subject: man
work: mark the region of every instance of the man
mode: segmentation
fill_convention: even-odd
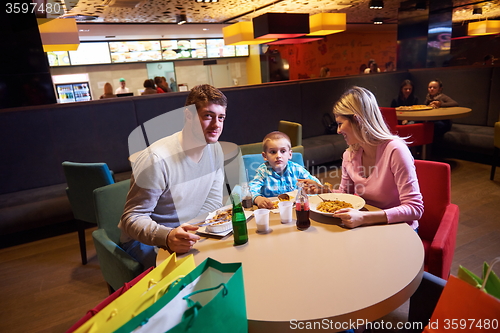
[[[222,206],[222,194],[224,181],[223,162],[223,153],[218,140],[222,132],[226,114],[227,100],[222,92],[210,85],[200,85],[193,88],[188,96],[184,110],[185,125],[181,131],[155,142],[142,152],[134,163],[130,189],[124,211],[119,226],[122,231],[121,242],[124,249],[147,268],[155,265],[157,249],[161,247],[171,252],[184,253],[189,251],[200,237],[191,232],[199,228],[185,223],[199,215],[213,211]]]
[[[124,78],[120,78],[119,80],[120,84],[120,88],[119,86],[115,91],[115,94],[129,93],[129,88],[126,87],[126,82]]]

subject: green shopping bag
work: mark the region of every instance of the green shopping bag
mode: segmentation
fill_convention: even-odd
[[[190,273],[170,286],[167,292],[151,306],[130,320],[114,333],[151,333],[204,332],[229,333],[248,332],[242,268],[241,263],[224,264],[212,259],[208,258]]]
[[[484,262],[483,266],[482,279],[464,267],[460,265],[458,272],[458,278],[477,288],[481,288],[485,279],[486,279],[486,283],[484,285],[484,291],[489,294],[499,299],[500,299],[500,280],[499,278],[492,269],[495,264],[500,261],[500,257],[498,257],[493,260],[491,266],[491,270],[489,263]]]

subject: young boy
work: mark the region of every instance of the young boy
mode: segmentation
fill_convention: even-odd
[[[260,165],[256,171],[254,179],[250,181],[249,185],[254,203],[260,208],[274,209],[274,205],[268,197],[275,197],[281,194],[295,190],[299,180],[304,180],[310,185],[316,183],[318,187],[323,187],[318,179],[310,174],[304,167],[294,162],[290,161],[292,157],[291,143],[289,137],[285,134],[278,131],[267,134],[263,140],[263,149],[262,156],[266,162]]]

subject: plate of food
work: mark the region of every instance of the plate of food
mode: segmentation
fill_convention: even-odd
[[[197,232],[199,233],[213,235],[222,237],[228,235],[232,230],[232,205],[228,205],[208,214],[206,220],[202,223],[206,226],[200,228]],[[244,211],[247,221],[253,215],[253,211]]]
[[[365,206],[365,200],[359,196],[349,194],[341,193],[327,193],[309,197],[310,206],[310,210],[323,215],[329,216],[333,216],[334,212],[342,208],[351,208],[359,210]],[[321,200],[324,199],[325,201]]]
[[[297,195],[298,190],[293,191],[278,195],[278,197],[275,197],[269,198],[272,202],[274,206],[274,208],[270,211],[274,213],[279,213],[278,206],[279,202],[282,201],[290,201],[295,202],[295,199]]]
[[[416,111],[429,110],[434,109],[430,106],[424,105],[414,105],[410,106],[404,106],[396,107],[395,109],[398,111]]]

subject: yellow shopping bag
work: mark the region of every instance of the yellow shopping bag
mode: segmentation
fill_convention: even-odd
[[[167,288],[176,280],[190,273],[196,266],[192,254],[184,258],[177,260],[175,253],[167,258],[163,263],[154,269],[124,294],[117,298],[88,321],[78,328],[75,333],[113,332],[127,322],[136,315],[140,313],[151,305],[166,292]]]

